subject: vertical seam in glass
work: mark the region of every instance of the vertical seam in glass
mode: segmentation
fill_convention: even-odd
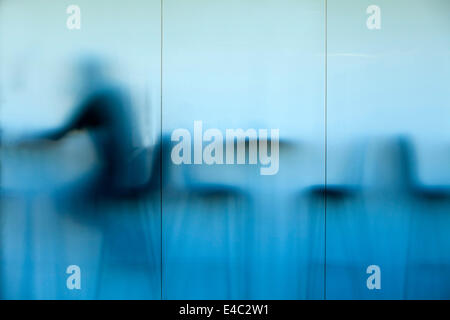
[[[162,178],[163,172],[163,114],[163,0],[160,0],[160,136],[159,140],[160,145],[159,149],[160,155],[160,193],[160,258],[160,288],[161,300],[163,300],[163,176]]]
[[[324,159],[325,170],[324,175],[324,222],[324,300],[328,299],[327,298],[326,293],[326,277],[327,273],[326,269],[327,265],[327,75],[327,49],[328,51],[327,42],[327,27],[328,29],[327,18],[328,18],[327,13],[328,6],[327,5],[327,0],[325,0],[325,8],[324,12],[325,16],[325,37],[324,42],[325,50],[324,62],[325,64],[324,77],[325,75],[324,106]]]

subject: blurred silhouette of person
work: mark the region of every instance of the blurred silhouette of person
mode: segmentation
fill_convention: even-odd
[[[126,92],[106,76],[104,66],[95,58],[83,59],[77,68],[78,80],[80,85],[78,98],[80,102],[69,117],[60,127],[43,132],[36,137],[53,140],[58,140],[74,130],[87,130],[93,142],[101,163],[101,172],[94,187],[96,194],[124,195],[139,193],[153,189],[158,180],[155,176],[159,170],[155,167],[159,162],[158,150],[152,152],[157,157],[152,157],[149,150],[145,148],[137,148],[133,146],[133,132],[135,124],[130,98]]]

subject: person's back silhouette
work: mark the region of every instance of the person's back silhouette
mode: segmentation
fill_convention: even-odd
[[[79,100],[81,101],[62,126],[44,133],[39,137],[54,140],[60,139],[73,130],[88,130],[100,160],[102,171],[99,177],[98,183],[95,187],[98,193],[120,193],[124,194],[133,193],[143,189],[149,190],[155,179],[148,178],[144,185],[136,182],[136,177],[141,176],[146,173],[133,172],[140,169],[154,167],[154,162],[150,163],[147,149],[138,149],[133,146],[134,119],[130,99],[126,92],[117,85],[108,80],[104,75],[102,66],[96,60],[85,60],[79,69],[82,88]],[[142,153],[138,158],[141,163],[134,162],[136,151]]]

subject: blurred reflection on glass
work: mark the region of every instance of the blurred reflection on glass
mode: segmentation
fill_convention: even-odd
[[[0,131],[1,135],[0,232],[0,299],[307,299],[450,298],[450,274],[450,148],[449,0],[381,1],[382,29],[368,30],[366,23],[368,2],[353,0],[327,0],[327,15],[324,1],[310,0],[164,0],[161,12],[161,0],[106,1],[77,0],[82,15],[81,30],[66,29],[66,2],[58,0],[0,0]],[[190,133],[196,120],[223,133],[228,129],[279,129],[279,171],[273,176],[260,176],[260,165],[175,165],[171,159],[173,129],[186,128]],[[67,266],[78,265],[82,273],[81,290],[67,290]],[[381,290],[367,289],[368,265],[381,267]],[[245,152],[262,140],[258,137],[245,139]]]
[[[328,0],[328,126],[327,179],[328,187],[335,192],[327,197],[327,299],[448,299],[450,295],[450,238],[448,234],[450,226],[450,166],[450,96],[448,88],[450,81],[450,43],[448,39],[450,2],[441,0],[378,2],[381,12],[381,29],[368,29],[365,22],[371,16],[365,12],[372,3],[348,0]],[[369,265],[378,265],[381,271],[381,290],[369,290],[366,281],[369,276],[365,271]]]
[[[96,299],[115,298],[160,299],[160,214],[159,171],[160,103],[160,1],[144,1],[118,2],[81,0],[76,2],[81,10],[81,30],[69,30],[66,25],[68,3],[56,0],[30,1],[0,1],[0,118],[2,137],[1,160],[1,231],[0,297],[6,299]],[[81,290],[69,290],[66,286],[68,265],[78,265],[81,270]]]

